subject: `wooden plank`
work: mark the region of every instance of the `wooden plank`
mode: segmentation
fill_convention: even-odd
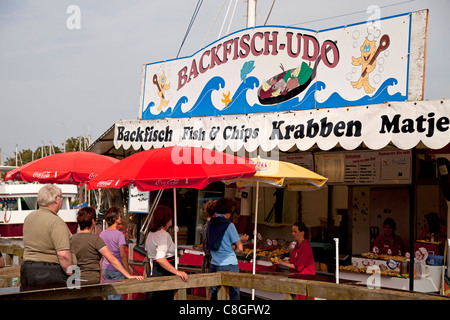
[[[23,248],[16,244],[0,244],[0,252],[11,255],[21,257],[23,258],[23,254],[24,248]]]
[[[438,296],[416,292],[382,289],[370,289],[366,287],[350,284],[337,284],[328,282],[305,280],[289,278],[281,278],[277,276],[266,276],[238,273],[231,273],[227,272],[222,274],[222,285],[231,286],[236,286],[259,290],[265,290],[287,294],[296,294],[327,299],[328,300],[427,300],[450,300],[449,297]]]
[[[2,288],[9,287],[13,286],[13,278],[20,277],[20,266],[23,261],[23,254],[24,248],[16,244],[10,244],[0,243],[0,252],[5,253],[6,259],[6,265],[11,266],[1,269],[0,270],[0,279],[2,279],[0,286]],[[13,266],[14,259],[15,255],[18,259],[19,266]],[[19,281],[15,282],[14,286],[20,286],[20,278]]]
[[[241,273],[222,273],[222,285],[243,287],[251,289],[270,291],[282,293],[293,294],[307,295],[306,282],[302,279],[299,283],[297,279],[286,278],[277,276],[245,274]]]
[[[292,299],[294,295],[302,295],[322,298],[330,300],[406,300],[443,300],[450,301],[449,297],[406,291],[379,289],[370,289],[366,287],[352,284],[338,284],[330,282],[297,279],[277,276],[226,272],[217,272],[219,273],[192,274],[187,282],[181,280],[178,276],[147,278],[142,281],[132,279],[94,285],[82,286],[78,289],[62,288],[53,288],[44,290],[22,291],[18,288],[8,288],[0,290],[0,300],[53,300],[74,299],[104,296],[112,294],[124,294],[165,290],[178,290],[176,298],[183,300],[187,299],[186,289],[203,287],[218,286],[218,300],[229,300],[229,286],[245,287],[282,293],[284,298]]]
[[[41,290],[34,290],[0,294],[0,300],[55,300],[74,299],[103,296],[114,294],[123,294],[167,290],[172,290],[212,286],[217,286],[221,284],[221,274],[194,274],[189,276],[188,282],[183,281],[178,276],[147,278],[141,281],[133,279],[123,280],[114,282],[82,286],[77,289],[71,289],[67,287],[57,288],[52,288]]]
[[[283,296],[283,300],[295,300],[295,295],[284,293]]]
[[[0,279],[2,279],[18,277],[20,276],[20,266],[6,266],[8,267],[0,268]]]
[[[0,288],[4,288],[11,287],[13,286],[13,278],[17,278],[20,277],[20,266],[7,266],[5,267],[0,269]],[[14,285],[15,286],[19,286],[21,281],[17,281]]]
[[[412,101],[417,100],[421,101],[424,97],[425,67],[426,49],[427,37],[428,17],[429,9],[413,12],[411,15],[411,33],[410,42],[409,65],[408,92],[408,100]]]

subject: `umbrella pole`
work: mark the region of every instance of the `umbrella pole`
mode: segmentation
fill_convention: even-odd
[[[164,190],[162,189],[161,188],[158,192],[157,196],[156,196],[151,208],[146,218],[143,223],[140,231],[143,235],[145,237],[147,233],[148,228],[149,228],[153,215],[155,209],[159,203],[161,196]]]
[[[259,181],[257,181],[256,186],[256,194],[255,213],[254,232],[253,231],[254,236],[253,245],[253,274],[255,274],[256,268],[256,253],[257,233],[257,221],[258,209],[259,189]],[[252,289],[252,300],[254,300],[255,294],[255,289]]]
[[[81,208],[81,203],[82,191],[82,187],[83,186],[79,185],[79,211]]]
[[[335,251],[336,249],[336,259],[335,257],[336,265],[335,276],[336,280],[336,284],[339,284],[339,238],[334,238],[334,239],[336,246]]]
[[[173,189],[174,208],[174,230],[175,236],[174,234],[175,242],[175,267],[178,271],[178,252],[177,229],[178,229],[177,224],[177,213],[176,194],[176,188]]]

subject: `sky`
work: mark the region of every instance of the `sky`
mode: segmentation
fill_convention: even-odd
[[[0,0],[0,106],[1,110],[0,143],[3,165],[6,157],[14,157],[16,149],[36,149],[43,144],[61,147],[66,139],[80,136],[89,137],[93,143],[118,120],[137,120],[142,76],[142,68],[144,64],[192,55],[203,47],[230,32],[246,28],[247,3],[242,0],[217,0],[171,0],[165,1],[141,0]],[[366,21],[373,13],[366,10],[371,6],[377,6],[381,17],[385,17],[429,8],[424,98],[430,100],[450,98],[450,65],[448,61],[450,46],[448,35],[450,28],[450,1],[446,0],[350,0],[340,1],[336,8],[336,0],[259,0],[256,19],[257,25],[279,25],[321,30]],[[201,3],[186,39],[186,34],[196,8]]]

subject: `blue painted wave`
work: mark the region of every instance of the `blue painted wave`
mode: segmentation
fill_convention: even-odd
[[[397,84],[399,82],[394,78],[389,78],[383,82],[383,83],[378,89],[373,96],[367,95],[358,100],[352,101],[343,99],[338,93],[333,93],[325,102],[321,103],[317,103],[316,108],[327,108],[336,107],[355,106],[373,104],[380,104],[389,101],[406,101],[407,97],[402,95],[398,92],[392,95],[388,93],[388,88]]]
[[[180,98],[173,109],[169,109],[156,115],[150,112],[150,108],[156,105],[154,102],[150,102],[142,115],[142,119],[157,119],[170,117],[174,118],[185,117],[195,117],[219,115],[240,114],[251,113],[304,110],[319,108],[327,108],[376,104],[382,103],[388,101],[406,101],[406,96],[396,93],[392,95],[388,93],[388,88],[399,83],[396,79],[390,78],[385,81],[372,96],[367,95],[357,100],[347,100],[341,97],[338,93],[334,93],[325,101],[321,103],[315,100],[315,93],[326,88],[326,83],[319,81],[315,82],[310,85],[300,101],[298,96],[278,104],[270,105],[265,105],[257,104],[249,105],[246,95],[248,90],[255,90],[255,95],[259,85],[259,80],[252,76],[247,78],[245,82],[242,82],[232,97],[232,101],[223,109],[218,109],[213,105],[211,97],[213,91],[217,91],[225,87],[225,80],[220,77],[213,77],[206,85],[191,109],[186,112],[181,111],[183,104],[187,103],[188,99],[184,96]]]

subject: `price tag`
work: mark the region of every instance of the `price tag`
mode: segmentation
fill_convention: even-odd
[[[294,249],[297,243],[298,242],[294,241],[290,243],[289,247],[292,251]]]
[[[393,270],[399,267],[400,263],[392,259],[388,260],[387,260],[386,264],[389,268]]]

